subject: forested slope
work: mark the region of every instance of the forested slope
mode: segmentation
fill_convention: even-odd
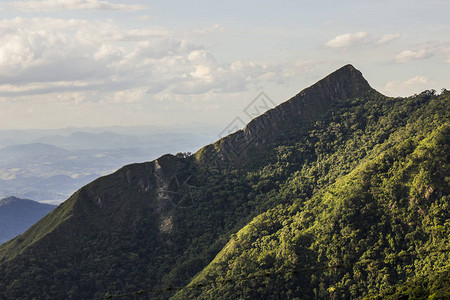
[[[450,191],[450,124],[445,121],[445,111],[436,110],[424,118],[411,117],[411,122],[401,127],[347,175],[338,178],[333,184],[318,190],[307,200],[298,197],[292,205],[281,205],[260,215],[235,235],[209,266],[191,282],[191,287],[206,282],[219,282],[202,288],[187,289],[179,293],[176,298],[231,299],[240,297],[246,299],[279,297],[284,298],[348,298],[380,293],[385,296],[395,293],[423,297],[433,296],[444,299],[450,295],[448,272],[450,265],[449,255],[450,213],[448,195]],[[284,188],[293,190],[297,187],[294,180]],[[441,104],[449,104],[447,96],[436,97],[444,100]],[[431,106],[439,107],[439,101],[432,100]],[[282,198],[285,191],[281,191],[275,198]]]

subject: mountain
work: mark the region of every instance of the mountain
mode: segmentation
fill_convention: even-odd
[[[137,147],[145,146],[144,148],[155,146],[159,147],[164,146],[192,148],[191,151],[200,146],[217,134],[218,128],[197,124],[195,124],[189,127],[178,125],[165,127],[147,126],[123,126],[101,127],[87,127],[52,129],[26,129],[6,130],[0,129],[0,147],[12,146],[16,145],[38,143],[53,145],[67,150],[92,149],[118,148]],[[175,144],[155,143],[159,137],[165,142],[173,142]]]
[[[128,165],[81,188],[66,201],[20,236],[0,246],[0,294],[7,299],[28,298],[73,299],[141,297],[155,299],[237,299],[313,299],[404,297],[445,299],[449,292],[449,251],[450,215],[449,211],[450,131],[450,92],[444,90],[439,96],[432,90],[406,98],[389,98],[372,89],[359,71],[348,64],[282,104],[250,122],[245,128],[201,149],[193,155],[165,155],[151,162]]]
[[[372,89],[368,83],[363,77],[360,71],[356,70],[352,65],[346,65],[332,74],[326,77],[314,85],[304,90],[292,98],[251,121],[243,130],[240,130],[204,148],[196,154],[201,157],[213,158],[213,162],[218,160],[235,166],[239,166],[253,156],[255,151],[264,153],[264,149],[267,144],[270,147],[272,143],[280,139],[280,135],[284,135],[281,140],[297,136],[299,132],[305,129],[305,123],[309,123],[315,120],[320,120],[325,112],[329,110],[335,100],[351,98],[364,95],[380,96],[376,91]]]
[[[52,201],[61,202],[82,186],[97,178],[102,174],[110,173],[126,163],[132,162],[131,156],[138,159],[150,158],[148,153],[142,153],[134,149],[118,150],[88,150],[70,151],[50,145],[39,143],[6,146],[0,149],[0,197],[11,195],[34,199],[38,201]]]
[[[183,148],[190,147],[199,143],[203,139],[199,134],[179,133],[156,133],[143,135],[121,134],[106,131],[101,133],[75,132],[67,136],[61,135],[44,136],[35,140],[35,142],[53,145],[68,150],[79,150],[92,149],[103,150],[135,148],[144,149],[153,152],[164,149],[170,152],[174,151],[176,152]]]
[[[30,198],[42,202],[61,203],[82,186],[103,175],[111,173],[126,164],[152,160],[164,153],[176,153],[182,150],[193,151],[209,140],[208,135],[193,134],[185,127],[185,133],[168,132],[170,133],[159,132],[154,128],[141,127],[123,128],[107,128],[116,131],[126,131],[121,134],[102,130],[84,129],[91,132],[78,131],[74,129],[39,131],[24,130],[12,131],[0,131],[0,144],[8,143],[12,141],[25,140],[29,142],[10,145],[0,148],[0,198],[13,195],[23,198]],[[48,134],[39,137],[40,134]]]
[[[21,199],[14,197],[9,197],[0,200],[0,244],[5,242],[21,234],[43,217],[53,210],[57,206],[45,204],[42,204],[31,200]]]
[[[0,158],[2,162],[8,161],[11,162],[15,162],[19,160],[31,160],[38,159],[42,157],[55,156],[55,155],[60,156],[67,155],[69,152],[63,149],[50,145],[39,143],[31,143],[33,144],[20,145],[8,146],[0,149]]]

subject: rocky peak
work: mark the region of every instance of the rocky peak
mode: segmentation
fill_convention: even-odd
[[[364,95],[372,89],[359,70],[355,68],[350,64],[349,64],[342,67],[324,78],[312,86],[299,93],[299,95],[303,95],[307,93],[319,92],[324,96],[331,100],[336,99],[341,99],[352,98]]]
[[[24,199],[18,198],[14,196],[10,196],[0,200],[0,207],[13,206],[15,206],[19,208],[22,207],[32,208],[33,207],[40,207],[38,206],[45,207],[52,207],[55,205],[43,204],[45,203],[40,203],[36,201],[28,199]]]
[[[348,99],[360,97],[366,95],[370,92],[374,91],[363,77],[362,73],[349,64],[337,70],[311,86],[303,90],[292,98],[252,120],[245,128],[234,133],[218,141],[212,145],[207,146],[200,150],[196,155],[197,159],[204,160],[209,162],[214,161],[224,164],[231,164],[235,166],[244,164],[252,154],[256,150],[273,141],[276,136],[285,132],[296,126],[303,121],[312,121],[316,119],[331,108],[334,101],[338,99]]]
[[[0,199],[0,206],[4,205],[8,205],[8,204],[16,202],[22,200],[13,196],[10,196],[2,199]]]

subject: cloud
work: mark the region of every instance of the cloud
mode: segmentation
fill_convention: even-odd
[[[418,76],[415,77],[408,80],[404,82],[407,85],[424,84],[425,84],[429,83],[429,79],[427,77],[418,75]]]
[[[332,48],[347,48],[361,42],[366,38],[367,38],[368,34],[367,32],[358,32],[356,33],[348,33],[336,36],[335,38],[325,43],[325,46]]]
[[[98,97],[119,103],[118,98],[127,97],[136,102],[138,98],[144,99],[150,95],[162,93],[169,95],[189,95],[207,93],[228,93],[246,90],[250,86],[266,80],[287,80],[302,69],[279,64],[270,64],[263,62],[240,61],[224,63],[216,60],[213,54],[202,46],[189,40],[185,31],[180,38],[175,32],[164,29],[127,30],[119,28],[112,22],[91,21],[72,19],[68,20],[48,18],[25,19],[16,18],[11,20],[0,20],[0,97],[12,98],[20,96],[25,96],[75,92],[100,93],[96,98],[85,97],[86,101],[98,101]]]
[[[117,41],[126,40],[128,36],[136,37],[136,32],[129,32],[121,30],[109,23],[91,22],[80,20],[67,20],[43,18],[29,20],[21,18],[0,21],[0,78],[3,83],[16,84],[23,84],[34,82],[69,81],[93,79],[106,76],[109,71],[111,63],[124,55],[125,49],[113,44]],[[141,33],[143,37],[151,38],[151,34]]]
[[[139,16],[138,19],[141,20],[146,21],[155,19],[155,17],[151,15],[141,15],[143,16]]]
[[[201,28],[203,29],[194,30],[195,33],[202,34],[220,33],[222,33],[226,30],[224,26],[217,24],[212,25],[214,26],[209,27]]]
[[[23,1],[11,2],[10,5],[22,11],[30,12],[41,11],[73,10],[81,10],[102,11],[106,10],[117,11],[132,11],[143,10],[147,8],[141,5],[119,4],[114,4],[107,1],[95,0],[45,0],[43,1]]]
[[[383,87],[379,90],[387,95],[392,96],[410,96],[414,94],[418,94],[425,90],[429,90],[434,89],[438,91],[445,87],[450,86],[450,80],[433,80],[425,76],[421,75],[416,76],[411,78],[403,81],[393,81],[389,82]]]
[[[439,50],[440,53],[443,57],[444,55],[445,61],[446,63],[450,63],[450,47],[441,47]]]
[[[385,34],[375,43],[379,44],[383,44],[388,43],[394,40],[399,38],[402,35],[398,34]]]
[[[424,59],[432,56],[433,54],[430,52],[426,50],[422,49],[422,50],[415,51],[411,50],[406,50],[400,53],[395,57],[395,61],[401,63],[409,62],[415,60]]]
[[[331,48],[339,48],[344,49],[352,47],[359,45],[366,45],[379,46],[387,44],[397,39],[402,35],[398,34],[386,34],[378,38],[372,37],[366,32],[358,32],[354,33],[348,33],[339,35],[325,43],[325,46]]]

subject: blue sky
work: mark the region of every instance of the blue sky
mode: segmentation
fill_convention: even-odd
[[[360,70],[374,88],[389,96],[407,96],[428,89],[450,88],[450,24],[448,17],[450,2],[445,0],[334,1],[181,1],[44,0],[40,1],[1,1],[0,9],[0,128],[49,128],[124,125],[192,126],[200,123],[223,129],[235,117],[241,116],[244,108],[263,90],[277,105],[346,63],[351,63]]]

